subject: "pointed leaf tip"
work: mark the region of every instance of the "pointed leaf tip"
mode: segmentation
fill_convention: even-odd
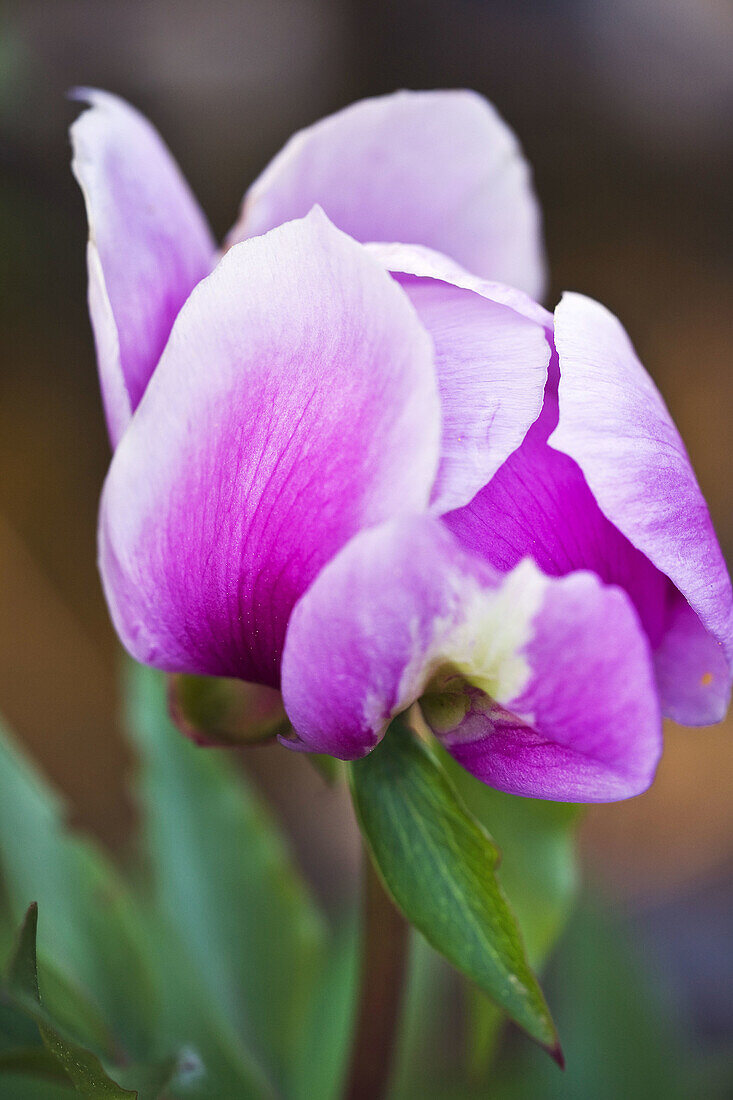
[[[8,966],[7,983],[10,992],[26,997],[40,1003],[37,973],[36,943],[38,918],[38,904],[34,901],[28,907],[19,931],[15,949]]]
[[[561,1046],[558,1041],[553,1047],[546,1048],[551,1057],[562,1071],[564,1071],[566,1067],[565,1057]]]
[[[38,918],[38,905],[34,902],[29,906],[20,929],[16,949],[9,965],[7,989],[9,1000],[20,1011],[35,1022],[46,1051],[55,1061],[60,1071],[81,1095],[100,1097],[110,1097],[117,1100],[127,1097],[137,1097],[139,1093],[120,1087],[107,1073],[96,1055],[66,1036],[42,1004],[38,982],[36,942]]]

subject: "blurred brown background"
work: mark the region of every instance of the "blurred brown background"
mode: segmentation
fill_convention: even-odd
[[[67,127],[76,112],[64,94],[74,84],[94,84],[123,94],[149,114],[175,153],[220,236],[234,219],[244,188],[292,131],[360,96],[407,87],[470,86],[487,94],[518,132],[532,163],[544,210],[552,279],[549,305],[568,287],[599,297],[621,316],[685,436],[729,561],[733,556],[733,441],[728,430],[733,418],[733,6],[726,0],[223,0],[6,0],[0,14],[0,631],[0,710],[69,799],[72,816],[117,848],[123,845],[132,814],[122,786],[130,763],[119,726],[116,681],[119,652],[103,604],[95,566],[95,511],[108,456],[85,301],[84,207],[70,175]],[[730,923],[733,856],[733,721],[712,731],[669,730],[666,755],[654,790],[633,802],[589,811],[582,842],[590,876],[633,911],[648,915],[648,928],[688,965],[688,993],[715,927]],[[282,750],[255,750],[249,760],[290,822],[299,821],[296,842],[323,888],[339,889],[354,874],[355,846],[346,807]],[[686,915],[701,930],[698,944],[684,955]]]

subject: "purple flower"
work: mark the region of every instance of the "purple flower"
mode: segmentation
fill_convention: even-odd
[[[661,748],[661,715],[694,725],[721,719],[729,697],[733,654],[733,597],[710,518],[679,435],[619,322],[599,304],[576,294],[565,295],[553,316],[535,302],[543,281],[539,217],[525,162],[513,136],[486,102],[470,92],[403,93],[359,103],[293,137],[250,190],[221,259],[199,209],[156,132],[115,96],[84,91],[91,106],[72,127],[75,172],[84,191],[90,224],[90,306],[110,435],[116,447],[100,505],[100,564],[108,604],[122,642],[137,659],[167,671],[229,676],[280,689],[300,747],[349,759],[370,751],[395,715],[419,700],[426,723],[468,770],[498,789],[577,802],[613,800],[641,792],[651,781]]]

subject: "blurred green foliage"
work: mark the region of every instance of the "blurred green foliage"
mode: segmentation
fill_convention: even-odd
[[[53,1100],[71,1095],[220,1100],[339,1100],[354,1020],[358,939],[353,913],[328,926],[292,861],[286,843],[267,809],[225,752],[195,748],[174,729],[167,716],[164,678],[136,667],[129,678],[129,725],[139,762],[136,779],[140,821],[138,858],[124,876],[97,847],[68,829],[60,802],[5,734],[0,737],[0,946],[6,977],[0,988],[0,1099]],[[507,1027],[494,1006],[474,992],[416,932],[414,936],[390,1100],[619,1100],[725,1099],[731,1065],[695,1062],[646,981],[643,966],[615,930],[584,905],[564,936],[551,966],[548,989],[569,1065],[564,1075],[541,1051]],[[575,893],[573,838],[576,809],[499,795],[474,782],[446,759],[442,761],[462,799],[503,850],[498,875],[523,930],[530,961],[540,966],[567,921]],[[433,792],[434,755],[417,770]]]

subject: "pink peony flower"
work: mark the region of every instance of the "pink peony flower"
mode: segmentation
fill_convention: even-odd
[[[394,716],[418,701],[432,731],[470,772],[503,791],[564,800],[601,801],[628,797],[649,786],[661,750],[661,714],[692,725],[721,719],[729,699],[733,653],[733,596],[711,521],[680,437],[620,323],[602,306],[577,294],[566,294],[552,315],[535,302],[544,281],[538,210],[518,143],[488,103],[468,91],[398,93],[356,104],[293,137],[250,190],[221,257],[199,208],[156,132],[136,111],[106,92],[79,92],[91,106],[73,125],[74,171],[84,192],[89,220],[89,300],[113,457],[100,506],[100,567],[117,633],[134,658],[167,671],[229,676],[280,689],[300,747],[350,760],[372,749]]]

